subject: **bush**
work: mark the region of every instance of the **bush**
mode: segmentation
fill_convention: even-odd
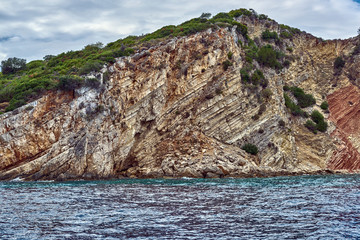
[[[258,51],[257,58],[258,61],[261,65],[269,67],[276,69],[281,69],[282,67],[280,63],[276,60],[280,57],[280,54],[275,51],[271,46],[272,45],[267,45],[265,46],[264,46]]]
[[[326,132],[328,125],[324,120],[324,116],[319,112],[320,111],[314,110],[311,115],[311,119],[316,123],[316,129],[322,132]]]
[[[271,90],[272,89],[267,88],[263,90],[262,93],[263,98],[268,99],[269,99],[273,94]]]
[[[86,62],[78,71],[79,75],[84,75],[92,72],[96,72],[102,69],[103,65],[104,64],[99,61],[88,61],[90,62]]]
[[[343,57],[337,57],[335,60],[334,64],[334,68],[338,70],[341,70],[345,65],[345,61],[341,58]]]
[[[314,133],[316,134],[317,132],[317,128],[316,124],[312,121],[311,120],[307,120],[304,126]]]
[[[258,149],[255,145],[247,143],[248,144],[243,145],[241,149],[247,152],[248,153],[253,154],[251,155],[256,155],[258,153]]]
[[[283,38],[288,38],[288,39],[292,38],[293,35],[289,32],[287,31],[283,31],[280,33],[280,37]]]
[[[297,100],[298,101],[298,105],[302,108],[308,107],[315,104],[316,102],[315,98],[310,94],[305,94],[303,90],[303,89],[296,87],[291,87],[290,89],[292,92],[294,96]]]
[[[227,55],[229,60],[231,60],[233,56],[233,54],[230,50]]]
[[[240,75],[241,75],[242,82],[247,83],[251,82],[250,81],[250,76],[246,68],[242,68],[240,71]]]
[[[222,63],[223,67],[223,69],[225,72],[228,68],[229,67],[233,65],[232,62],[231,62],[228,60],[227,60]]]
[[[251,16],[252,14],[252,12],[246,9],[240,8],[242,9],[231,10],[229,13],[230,16],[233,17],[238,17],[243,15],[247,16]]]
[[[314,110],[311,115],[311,119],[316,123],[318,123],[324,121],[324,117],[319,111],[315,110]]]
[[[291,110],[292,115],[297,116],[306,116],[306,114],[299,106],[294,103],[286,93],[284,93],[285,105],[285,106]]]
[[[323,101],[325,102],[322,102],[320,106],[322,108],[320,109],[327,110],[328,110],[328,106],[329,106],[327,101]]]
[[[284,91],[290,91],[290,87],[286,85],[284,85],[283,88]]]
[[[257,59],[258,53],[258,48],[254,41],[252,40],[250,40],[248,44],[248,47],[247,45],[245,50],[246,56],[246,61],[250,63],[252,63],[253,58],[254,59]]]
[[[326,132],[326,131],[328,127],[328,126],[327,122],[323,121],[320,122],[316,124],[317,130],[321,131],[322,132]]]
[[[37,60],[29,62],[26,66],[26,69],[29,70],[37,68],[43,66],[43,61],[41,60]]]
[[[263,80],[265,79],[263,74],[261,70],[257,70],[252,74],[251,79],[252,84],[257,85]]]
[[[227,13],[221,12],[219,13],[212,18],[214,19],[232,19],[232,17]]]
[[[12,74],[18,72],[18,71],[26,69],[26,61],[27,60],[14,57],[12,58],[8,58],[7,60],[3,60],[1,63],[1,69],[3,74]]]
[[[200,17],[200,18],[205,19],[209,19],[210,18],[212,14],[210,13],[202,13]]]
[[[83,83],[83,79],[77,76],[67,75],[59,78],[58,89],[66,91],[74,90],[75,89],[81,87],[81,86]]]
[[[264,14],[261,14],[258,16],[259,20],[267,20],[268,18],[268,16]]]
[[[9,103],[9,104],[5,109],[6,112],[11,111],[26,104],[26,100],[22,98],[20,99],[13,98]]]
[[[100,81],[96,78],[89,78],[85,80],[85,85],[91,88],[95,88],[95,89],[99,88],[100,84]]]
[[[280,121],[278,122],[280,127],[285,127],[285,121],[281,119],[282,120],[278,120]]]
[[[278,34],[275,32],[271,32],[268,30],[264,30],[266,31],[262,32],[262,39],[265,40],[270,40],[272,39],[277,40],[278,38]]]
[[[247,36],[248,31],[247,26],[244,25],[238,22],[234,21],[233,20],[232,25],[237,26],[236,30],[238,33],[243,35],[244,37]]]

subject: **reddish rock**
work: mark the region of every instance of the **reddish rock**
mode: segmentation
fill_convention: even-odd
[[[342,170],[355,171],[360,169],[360,155],[357,148],[354,146],[357,142],[357,136],[359,136],[360,130],[360,92],[359,88],[353,85],[341,89],[328,96],[330,115],[329,119],[336,125],[336,130],[331,134],[334,138],[338,139],[337,144],[337,149],[333,152],[333,156],[328,163],[328,168],[335,170]]]

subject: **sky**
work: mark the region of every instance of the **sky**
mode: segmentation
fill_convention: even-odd
[[[278,22],[295,27],[325,39],[343,39],[356,36],[360,25],[360,0],[226,0],[110,0],[0,0],[0,61],[12,57],[24,58],[28,61],[42,59],[46,55],[53,55],[72,50],[80,50],[86,45],[98,42],[106,44],[129,35],[140,35],[152,32],[166,25],[177,25],[192,18],[198,17],[205,12],[215,14],[241,8],[251,8],[260,14],[265,14]]]

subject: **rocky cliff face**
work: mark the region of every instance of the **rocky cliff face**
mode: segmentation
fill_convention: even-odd
[[[223,28],[198,33],[189,37],[175,38],[148,49],[143,49],[132,56],[118,59],[108,70],[111,74],[107,81],[100,76],[102,84],[99,88],[84,87],[70,92],[51,92],[40,99],[18,109],[0,116],[0,180],[18,178],[29,180],[51,179],[58,180],[133,177],[235,177],[269,176],[340,171],[354,172],[360,170],[360,140],[359,136],[360,92],[358,88],[360,56],[350,56],[358,39],[323,41],[304,32],[275,46],[293,58],[290,66],[280,71],[254,64],[263,71],[272,95],[266,98],[261,95],[262,87],[249,86],[241,80],[240,70],[245,64],[245,51],[239,41],[247,41],[233,29]],[[319,104],[326,99],[329,103],[329,113],[324,113],[330,128],[326,132],[314,134],[304,127],[305,119],[293,116],[285,106],[283,96],[283,85],[299,86],[315,97],[317,104],[304,110],[310,113],[314,109],[321,110]],[[279,26],[271,21],[246,18],[238,19],[248,26],[250,38],[259,38],[265,29],[280,32]],[[339,56],[348,56],[344,69],[340,73],[334,70],[334,60]],[[247,153],[240,148],[247,142],[258,146],[259,152],[256,156]],[[229,59],[228,52],[232,52],[231,65],[226,69],[222,63]],[[258,46],[267,44],[258,39]]]

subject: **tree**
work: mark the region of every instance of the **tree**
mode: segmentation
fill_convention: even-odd
[[[251,155],[256,155],[258,153],[258,149],[256,145],[248,143],[244,145],[243,145],[241,149],[247,152],[248,153],[253,154]]]
[[[4,74],[12,74],[17,72],[26,68],[26,61],[27,60],[14,57],[12,58],[8,58],[7,60],[3,60],[1,63],[1,67],[3,75]]]
[[[200,17],[202,19],[209,19],[211,17],[211,13],[202,13]]]
[[[48,61],[55,57],[54,55],[47,55],[43,57],[44,61]]]

